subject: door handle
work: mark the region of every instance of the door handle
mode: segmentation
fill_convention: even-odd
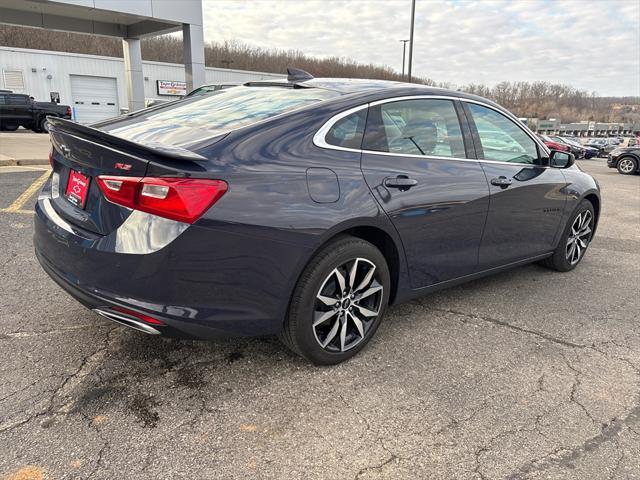
[[[386,178],[384,181],[384,186],[392,188],[397,188],[401,190],[406,190],[418,184],[417,180],[412,179],[405,175],[401,175],[391,178]]]
[[[496,178],[493,178],[490,182],[492,185],[499,186],[504,189],[510,186],[512,182],[512,180],[504,176],[500,176]]]

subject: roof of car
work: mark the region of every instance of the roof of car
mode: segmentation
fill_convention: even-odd
[[[383,92],[392,89],[414,90],[413,94],[417,94],[421,93],[433,95],[433,94],[450,95],[464,98],[477,99],[481,98],[475,95],[453,90],[421,84],[386,80],[351,78],[317,78],[296,82],[290,82],[284,79],[252,81],[242,84],[246,86],[279,86],[291,88],[319,88],[336,91],[342,94]],[[482,98],[483,101],[487,102],[487,100]]]

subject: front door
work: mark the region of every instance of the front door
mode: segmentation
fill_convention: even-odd
[[[465,103],[465,110],[469,118],[478,156],[486,175],[491,193],[488,217],[480,249],[480,267],[484,269],[506,264],[549,252],[553,249],[566,201],[566,182],[563,172],[559,169],[549,167],[543,153],[534,140],[514,121],[492,108],[472,103]]]
[[[424,287],[478,271],[478,252],[488,208],[489,190],[483,170],[478,161],[468,159],[458,114],[464,115],[461,109],[457,111],[454,101],[443,99],[414,99],[387,102],[370,107],[363,144],[362,169],[366,180],[375,197],[391,219],[402,240],[408,263],[413,288]],[[467,146],[470,152],[473,147],[468,141]]]

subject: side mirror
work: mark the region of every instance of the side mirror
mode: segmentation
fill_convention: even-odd
[[[557,150],[552,150],[549,159],[549,166],[556,168],[568,168],[572,166],[575,162],[575,157],[573,154]]]

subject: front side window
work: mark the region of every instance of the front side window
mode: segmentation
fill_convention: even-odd
[[[349,115],[341,119],[334,123],[327,133],[325,140],[328,144],[341,147],[355,149],[360,149],[364,132],[366,117],[366,108]]]
[[[451,157],[465,158],[465,149],[460,125],[453,102],[449,100],[431,99],[420,99],[385,103],[371,108],[369,115],[362,149],[400,154]]]
[[[532,138],[528,135],[515,123],[497,111],[480,105],[469,103],[468,105],[478,132],[483,154],[482,158],[486,160],[524,164],[535,164],[538,160],[538,152],[536,144]]]

